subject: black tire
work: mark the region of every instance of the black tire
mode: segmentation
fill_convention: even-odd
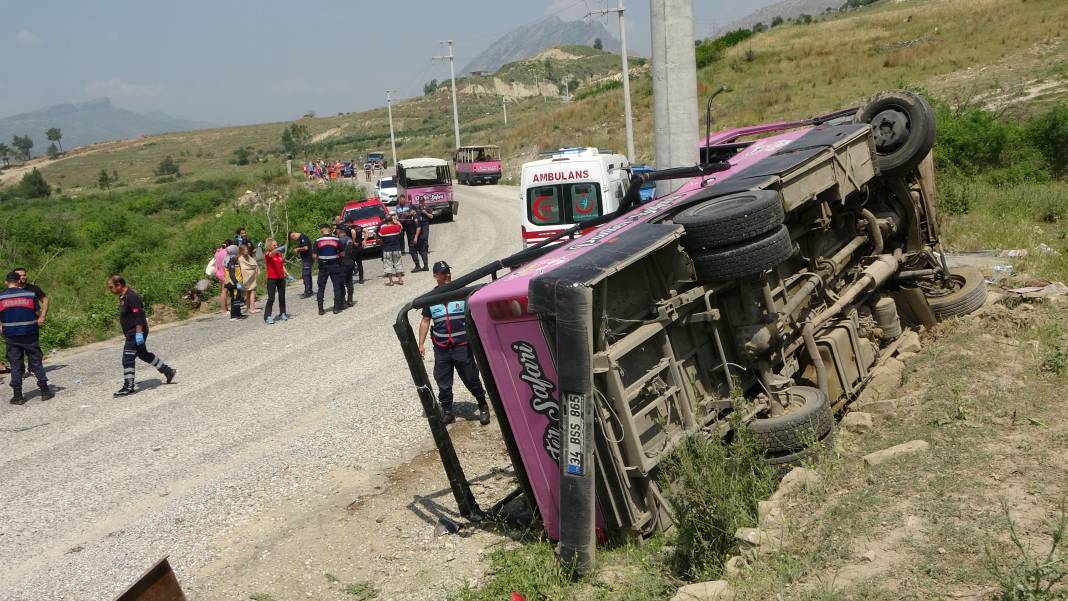
[[[787,414],[771,418],[755,419],[747,425],[755,440],[769,455],[797,452],[804,449],[814,441],[824,439],[834,429],[834,417],[827,397],[820,389],[804,386],[796,386],[789,390],[791,394],[802,397],[804,403]]]
[[[772,190],[755,190],[728,195],[713,199],[689,208],[674,216],[673,221],[684,227],[685,235],[682,239],[683,246],[688,249],[722,248],[760,236],[775,229],[783,223],[785,216],[782,199],[779,192]]]
[[[920,96],[908,91],[888,91],[876,94],[859,110],[855,119],[858,122],[871,124],[877,154],[876,161],[881,172],[886,175],[901,175],[913,169],[928,155],[935,141],[936,123],[933,108]]]
[[[782,453],[767,456],[763,459],[767,465],[777,468],[784,469],[799,466],[815,461],[832,454],[834,449],[834,432],[832,431],[814,444],[797,451]]]
[[[987,297],[987,285],[984,277],[978,269],[970,267],[962,267],[951,270],[949,278],[953,284],[953,290],[945,290],[943,294],[925,289],[925,295],[935,317],[940,321],[950,318],[969,314],[983,306]]]
[[[775,231],[762,237],[727,248],[699,251],[691,253],[697,279],[701,282],[720,282],[761,273],[783,262],[793,254],[794,246],[787,228],[781,224]]]

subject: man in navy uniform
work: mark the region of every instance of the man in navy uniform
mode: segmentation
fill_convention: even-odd
[[[321,235],[315,242],[313,248],[313,255],[318,261],[319,270],[317,281],[317,300],[319,316],[324,314],[324,301],[325,291],[324,286],[329,278],[332,285],[333,293],[333,313],[337,314],[342,310],[344,298],[341,261],[343,255],[343,251],[340,239],[332,234],[333,226],[325,223],[320,225]]]
[[[291,249],[298,253],[302,264],[302,279],[304,286],[304,291],[300,298],[308,298],[314,295],[312,288],[312,275],[313,262],[310,238],[304,234],[299,232],[293,231],[289,235]]]
[[[112,395],[116,397],[127,396],[136,393],[135,359],[140,359],[156,368],[165,378],[167,384],[171,383],[176,374],[176,370],[170,367],[154,354],[148,351],[146,345],[149,328],[142,301],[138,293],[127,285],[123,277],[114,274],[107,279],[106,286],[108,291],[119,297],[119,321],[125,337],[122,362],[124,374],[123,387]]]
[[[454,422],[452,385],[454,368],[466,387],[475,398],[479,408],[479,420],[482,425],[487,425],[490,419],[486,398],[466,336],[465,301],[457,300],[442,304],[429,306],[423,309],[419,335],[419,351],[422,356],[425,351],[425,343],[428,333],[432,334],[435,362],[433,374],[438,387],[438,397],[445,424]],[[451,281],[451,269],[445,261],[437,261],[433,267],[433,275],[439,288]]]
[[[5,280],[6,288],[0,292],[0,324],[6,348],[6,355],[11,371],[10,385],[14,391],[10,404],[21,405],[25,403],[22,391],[22,383],[25,370],[23,356],[29,364],[29,370],[36,376],[43,400],[49,400],[55,396],[48,385],[46,373],[43,366],[43,356],[39,342],[39,316],[40,304],[35,293],[31,290],[20,288],[20,274],[12,272],[6,275]]]

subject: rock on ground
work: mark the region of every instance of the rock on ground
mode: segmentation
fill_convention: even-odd
[[[783,477],[776,492],[768,499],[772,501],[777,501],[782,499],[810,489],[820,482],[820,475],[810,468],[795,467]]]
[[[671,599],[671,601],[727,601],[734,598],[734,591],[726,581],[722,580],[704,582],[691,584],[679,588],[675,595]]]
[[[854,411],[846,414],[839,423],[839,428],[845,431],[858,434],[870,431],[874,425],[874,419],[872,413]]]
[[[900,456],[921,452],[925,452],[929,449],[929,445],[926,441],[920,440],[914,440],[879,451],[868,454],[863,457],[864,462],[870,466],[878,465]]]

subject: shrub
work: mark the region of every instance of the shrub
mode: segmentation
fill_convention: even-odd
[[[764,461],[762,452],[744,427],[736,427],[734,439],[727,442],[695,436],[685,441],[662,465],[658,479],[675,513],[677,533],[676,549],[672,562],[677,573],[688,579],[707,579],[719,577],[723,562],[736,545],[734,534],[737,528],[755,525],[757,516],[757,502],[771,494],[775,487],[775,473]]]
[[[1027,133],[1031,143],[1044,157],[1051,172],[1057,177],[1062,177],[1068,174],[1068,104],[1062,102],[1054,106],[1046,113],[1032,122],[1028,128]]]
[[[154,173],[157,176],[171,176],[180,177],[180,170],[178,165],[170,155],[168,155],[163,159],[162,159]]]
[[[19,197],[31,199],[48,197],[52,191],[51,186],[47,183],[39,170],[36,168],[25,174],[16,188],[14,194]]]

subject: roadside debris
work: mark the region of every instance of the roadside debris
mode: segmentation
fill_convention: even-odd
[[[900,456],[920,452],[926,452],[929,448],[929,443],[922,440],[914,440],[885,449],[868,454],[863,457],[864,462],[869,466],[875,466]]]
[[[870,413],[853,411],[845,415],[841,420],[839,424],[840,429],[850,433],[859,434],[870,431],[874,426],[874,422],[873,415]]]
[[[726,601],[734,598],[734,591],[726,581],[722,580],[704,582],[691,584],[679,588],[675,595],[671,599],[671,601]]]
[[[1007,290],[1011,293],[1017,294],[1026,299],[1033,299],[1068,295],[1068,287],[1063,283],[1058,281],[1043,285],[1021,287]]]

